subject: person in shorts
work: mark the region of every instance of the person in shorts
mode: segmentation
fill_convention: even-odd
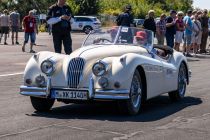
[[[27,44],[30,36],[31,45],[30,43],[30,53],[35,53],[34,49],[33,51],[33,47],[35,40],[35,35],[36,21],[34,17],[33,16],[33,11],[29,11],[29,12],[28,16],[25,16],[22,23],[24,28],[25,35],[23,36],[25,36],[24,43],[22,47],[22,51],[25,52],[25,48],[26,42]]]
[[[0,37],[0,41],[1,43],[1,39],[3,36],[4,34],[4,45],[8,45],[7,42],[7,37],[9,33],[10,19],[9,21],[8,10],[6,9],[2,12],[5,13],[1,15],[0,18],[1,33]]]
[[[199,46],[201,42],[201,38],[199,36],[202,31],[202,27],[200,21],[198,19],[198,14],[194,14],[193,25],[193,26],[192,30],[193,28],[192,32],[193,30],[192,37],[192,43],[193,55],[196,55],[197,51],[198,53]]]
[[[18,39],[18,32],[20,25],[20,15],[16,10],[15,8],[12,13],[10,15],[10,19],[12,34],[11,39],[12,37],[12,45],[14,45],[14,36],[16,40],[15,44],[19,45],[17,44],[19,44]]]
[[[186,56],[188,57],[192,57],[192,55],[190,53],[191,44],[192,34],[192,30],[193,24],[191,19],[192,13],[192,11],[190,10],[188,10],[186,15],[183,20],[184,20],[185,28],[186,26],[184,33],[184,50],[186,50]]]
[[[181,11],[180,10],[177,14],[176,25],[176,31],[175,40],[175,44],[174,49],[178,51],[180,51],[179,46],[180,48],[180,44],[182,43],[183,34],[185,29],[184,25],[183,18],[184,13]]]

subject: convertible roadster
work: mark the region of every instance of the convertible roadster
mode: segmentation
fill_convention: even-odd
[[[24,74],[24,85],[20,86],[20,94],[30,96],[32,106],[38,111],[46,111],[50,110],[56,100],[61,102],[68,103],[94,101],[101,101],[110,100],[117,101],[119,106],[120,110],[128,114],[133,115],[137,114],[141,108],[142,102],[162,94],[168,93],[171,100],[177,101],[183,98],[185,94],[187,84],[189,84],[189,79],[190,73],[186,58],[180,53],[166,46],[154,45],[153,41],[154,37],[152,31],[135,28],[123,27],[119,26],[108,29],[103,29],[99,31],[92,31],[87,37],[81,47],[69,55],[59,54],[51,52],[39,52],[31,57],[26,66]]]

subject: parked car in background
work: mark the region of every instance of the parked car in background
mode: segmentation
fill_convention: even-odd
[[[87,34],[92,30],[97,30],[101,28],[101,23],[97,17],[91,16],[74,16],[74,18],[71,25],[73,31],[82,31]]]
[[[134,19],[134,25],[137,27],[141,27],[139,28],[143,27],[144,19]]]

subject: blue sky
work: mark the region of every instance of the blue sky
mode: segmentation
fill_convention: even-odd
[[[198,7],[202,9],[209,9],[210,11],[210,0],[194,0],[194,4],[193,5],[194,7]]]

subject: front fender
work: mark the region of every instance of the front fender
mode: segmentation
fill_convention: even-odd
[[[51,59],[56,63],[55,68],[56,70],[52,77],[52,85],[53,85],[57,84],[55,85],[59,86],[58,82],[56,82],[56,79],[61,79],[61,78],[65,79],[65,76],[63,72],[63,62],[65,59],[63,58],[68,56],[60,54],[59,54],[51,52],[43,51],[45,52],[40,52],[32,56],[27,63],[25,69],[23,77],[24,81],[24,85],[26,86],[37,86],[35,82],[35,78],[40,75],[44,76],[45,78],[46,79],[47,79],[46,75],[42,72],[40,68],[41,64],[44,60]],[[29,85],[26,83],[26,79],[30,79],[32,83]]]
[[[130,89],[130,87],[133,75],[135,70],[138,66],[142,66],[144,69],[144,65],[146,64],[150,64],[154,65],[156,64],[155,61],[158,61],[151,58],[150,58],[149,54],[144,55],[140,55],[133,53],[129,53],[119,57],[115,57],[111,59],[112,58],[106,58],[102,60],[106,62],[108,59],[111,64],[111,67],[109,72],[106,76],[109,80],[109,89],[115,89],[117,88],[113,85],[117,82],[121,84],[119,89],[125,90],[123,89]],[[96,83],[95,87],[97,88],[101,88],[100,87],[97,83],[97,80],[100,78],[94,76],[95,81],[96,79]]]

